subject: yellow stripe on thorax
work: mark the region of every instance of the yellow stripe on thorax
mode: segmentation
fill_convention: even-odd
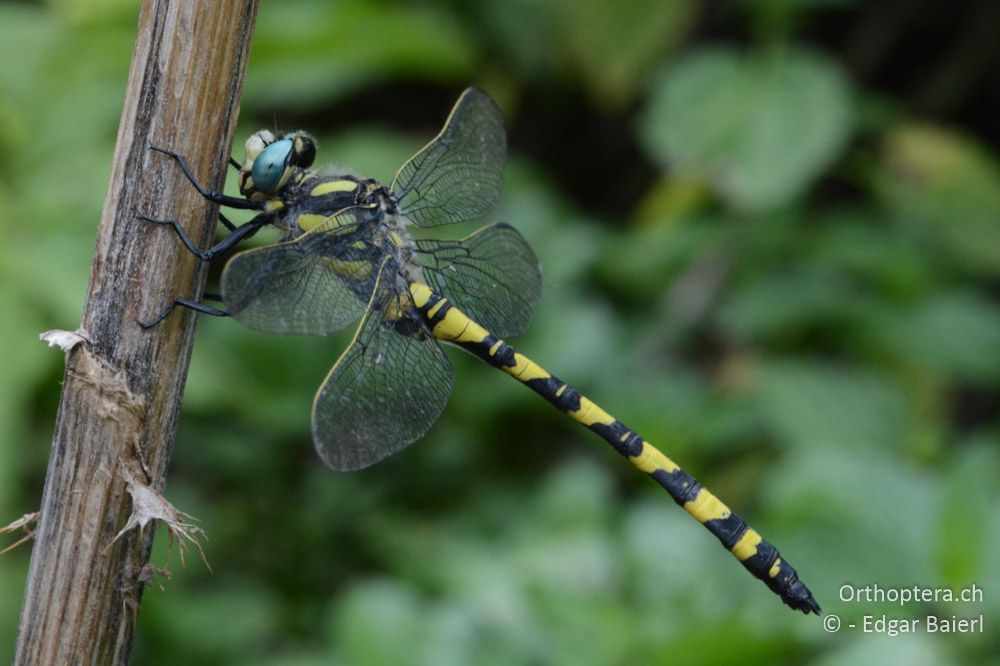
[[[321,226],[328,224],[338,216],[335,215],[325,215],[313,213],[304,213],[295,218],[300,229],[304,232],[308,232]],[[328,231],[340,233],[346,233],[352,230],[354,226],[341,224],[333,227]]]
[[[372,263],[369,261],[358,260],[350,261],[341,260],[328,257],[325,257],[320,260],[326,266],[335,274],[342,277],[360,280],[366,280],[371,276],[372,270]]]
[[[411,295],[402,293],[392,298],[384,307],[383,316],[390,321],[394,321],[399,319],[412,307],[412,299]]]
[[[323,196],[327,194],[338,192],[349,192],[354,190],[359,186],[356,182],[349,180],[334,180],[321,183],[313,188],[310,192],[310,196],[317,197]]]
[[[318,227],[327,222],[329,218],[323,215],[310,213],[306,214],[300,214],[297,219],[298,225],[303,232],[307,232]]]

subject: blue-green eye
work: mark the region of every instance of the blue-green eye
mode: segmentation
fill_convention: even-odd
[[[253,164],[251,173],[255,189],[260,191],[269,192],[277,188],[288,165],[289,157],[293,149],[293,142],[289,139],[281,139],[270,144],[258,155]]]

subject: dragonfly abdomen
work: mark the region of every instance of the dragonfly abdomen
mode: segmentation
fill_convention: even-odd
[[[792,566],[781,558],[777,550],[686,471],[629,427],[609,414],[598,405],[478,324],[429,287],[419,282],[409,285],[415,306],[436,338],[457,345],[526,385],[569,416],[598,435],[639,469],[654,479],[681,507],[702,524],[756,577],[761,580],[789,606],[806,613],[819,613],[819,606]]]

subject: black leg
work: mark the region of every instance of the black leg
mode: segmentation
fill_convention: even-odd
[[[229,164],[235,168],[238,171],[242,170],[242,165],[234,159],[234,158],[230,156],[229,160]]]
[[[185,246],[192,254],[204,260],[207,260],[205,254],[196,247],[194,243],[176,220],[170,220],[154,218],[144,215],[138,215],[139,219],[153,223],[158,224],[171,226]]]
[[[140,219],[153,223],[170,226],[175,232],[188,250],[196,256],[205,261],[210,261],[216,257],[228,251],[244,240],[250,237],[273,220],[272,213],[262,213],[237,228],[228,223],[232,231],[227,237],[204,252],[198,248],[176,220],[154,218],[144,215],[139,215]]]
[[[231,231],[235,231],[237,227],[230,221],[221,213],[219,213],[219,220],[227,229]]]
[[[201,185],[194,176],[183,157],[179,154],[150,144],[150,149],[166,155],[172,158],[176,161],[187,178],[203,197],[215,203],[234,208],[243,209],[260,210],[264,208],[264,203],[252,202],[242,198],[228,196],[223,193],[208,189]]]
[[[147,329],[154,327],[160,323],[178,306],[193,310],[207,315],[223,317],[230,316],[226,311],[199,303],[188,299],[180,298],[170,304],[160,313],[154,319],[147,321],[139,321],[137,322],[142,328]]]

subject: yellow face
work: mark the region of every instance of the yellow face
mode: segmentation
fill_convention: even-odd
[[[254,133],[247,138],[244,144],[245,158],[240,170],[240,181],[239,186],[242,195],[251,200],[263,200],[263,193],[257,191],[253,179],[252,173],[254,162],[267,146],[273,143],[276,139],[275,135],[269,130],[264,129]]]

